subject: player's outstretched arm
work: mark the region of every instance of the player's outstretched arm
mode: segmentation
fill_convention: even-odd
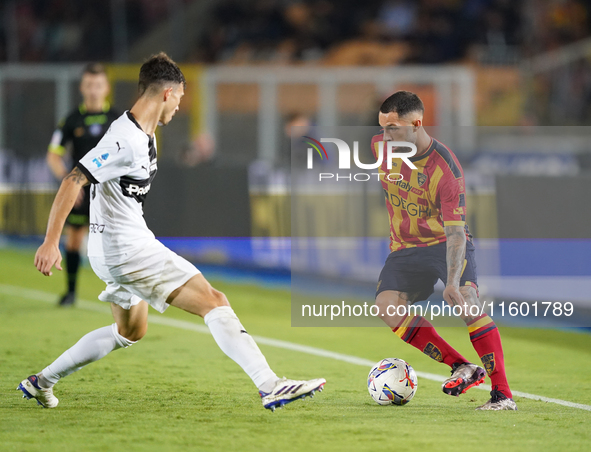
[[[51,270],[54,265],[58,270],[62,270],[60,263],[62,258],[59,248],[59,240],[67,217],[75,203],[80,191],[89,181],[79,168],[75,167],[63,180],[51,208],[46,235],[43,243],[37,251],[34,263],[37,269],[46,276],[52,276]]]
[[[63,156],[56,153],[52,151],[48,151],[46,158],[46,161],[50,170],[56,179],[61,180],[67,175],[67,171]]]
[[[59,180],[63,180],[68,174],[64,160],[63,156],[58,154],[51,150],[49,150],[46,159],[48,166],[55,178]],[[84,199],[84,191],[80,190],[79,194],[75,203],[75,207],[79,207],[83,203]]]
[[[447,242],[447,252],[446,256],[447,266],[447,283],[443,294],[445,301],[452,305],[463,305],[464,301],[463,297],[459,290],[459,285],[465,259],[466,245],[466,239],[464,227],[459,225],[444,226]]]

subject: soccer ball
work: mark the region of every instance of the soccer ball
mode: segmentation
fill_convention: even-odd
[[[409,402],[413,397],[417,390],[418,382],[416,374],[413,368],[403,360],[396,358],[386,358],[377,363],[371,370],[368,377],[368,390],[370,395],[374,401],[381,405],[403,405]]]

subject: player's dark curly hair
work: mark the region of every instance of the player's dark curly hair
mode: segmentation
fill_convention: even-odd
[[[164,52],[161,52],[152,56],[141,66],[138,85],[139,95],[141,96],[148,91],[151,87],[157,88],[169,82],[177,84],[182,83],[185,88],[186,84],[185,77],[175,62]]]
[[[403,117],[409,113],[417,111],[424,112],[424,105],[420,98],[414,93],[407,91],[398,91],[386,99],[382,104],[380,108],[380,113],[385,113],[396,112],[399,117]]]

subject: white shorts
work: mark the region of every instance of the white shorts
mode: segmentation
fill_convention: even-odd
[[[89,256],[91,267],[98,277],[107,284],[106,289],[98,296],[99,300],[116,304],[127,310],[144,300],[155,309],[162,313],[170,306],[166,302],[170,294],[200,272],[194,265],[170,250],[156,239],[146,245],[136,254],[124,259],[116,265],[111,264],[114,259],[110,258],[108,264],[104,257]]]

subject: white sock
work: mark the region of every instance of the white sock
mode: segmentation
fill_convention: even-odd
[[[222,351],[242,368],[252,380],[259,390],[266,392],[270,392],[274,384],[278,379],[276,375],[269,366],[264,356],[250,335],[246,331],[230,306],[223,306],[212,309],[204,318],[205,324],[208,326],[215,340]]]
[[[118,329],[116,324],[112,324],[98,329],[91,332],[82,337],[76,344],[66,351],[51,364],[41,371],[43,379],[52,386],[58,382],[58,380],[71,374],[79,370],[86,365],[98,360],[102,358],[112,351],[123,347],[126,348],[136,343],[125,338],[118,333]]]

